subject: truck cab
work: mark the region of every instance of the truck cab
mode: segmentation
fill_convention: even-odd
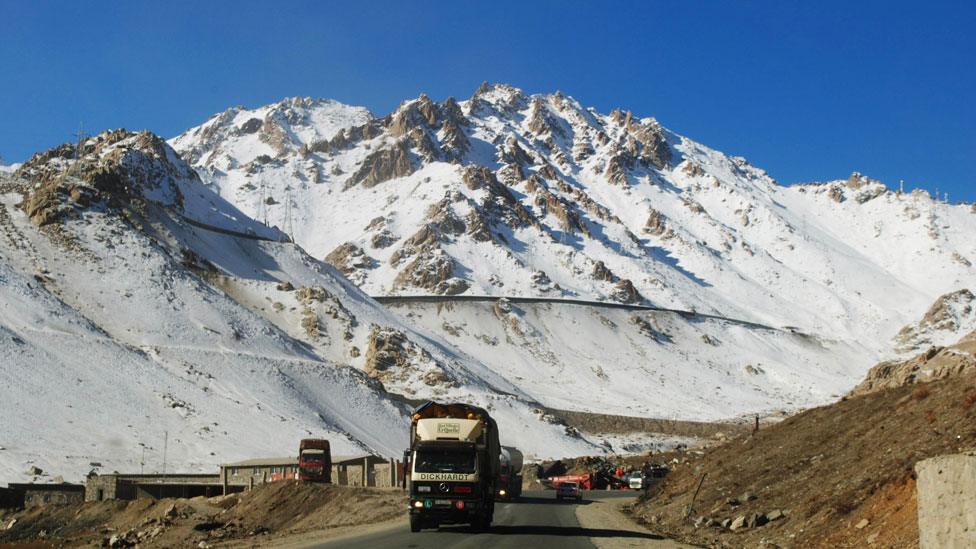
[[[304,481],[331,483],[331,459],[330,446],[328,440],[322,439],[302,439],[300,444],[297,479]]]

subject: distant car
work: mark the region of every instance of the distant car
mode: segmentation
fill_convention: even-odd
[[[643,476],[640,471],[636,471],[631,473],[627,478],[629,488],[636,490],[642,489],[644,485],[644,481]]]
[[[570,482],[566,481],[559,484],[556,489],[556,499],[560,501],[567,498],[574,499],[578,502],[582,500],[582,495],[579,484],[575,482]]]

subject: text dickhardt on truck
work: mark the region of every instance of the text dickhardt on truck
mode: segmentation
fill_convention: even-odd
[[[417,409],[411,416],[410,435],[410,449],[404,454],[409,473],[406,477],[410,499],[410,524],[412,533],[425,528],[435,528],[442,524],[468,523],[478,529],[488,529],[493,519],[495,494],[498,488],[500,447],[497,424],[484,409],[466,404],[444,404],[428,402]]]

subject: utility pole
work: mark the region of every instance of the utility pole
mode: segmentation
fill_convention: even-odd
[[[266,191],[265,187],[265,183],[262,178],[260,185],[260,192],[259,215],[261,216],[263,224],[266,226],[268,225],[267,216]]]
[[[294,241],[293,231],[292,214],[293,216],[292,208],[291,193],[290,195],[291,188],[289,184],[286,188],[286,230],[289,238]]]
[[[164,477],[166,474],[167,457],[168,443],[168,431],[164,431],[164,447],[163,456],[162,473]]]

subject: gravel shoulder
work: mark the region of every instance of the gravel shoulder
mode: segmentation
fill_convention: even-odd
[[[591,499],[589,504],[578,506],[576,510],[576,516],[578,521],[583,528],[598,530],[613,530],[638,534],[638,536],[593,537],[590,541],[599,549],[619,549],[641,547],[650,547],[658,549],[673,549],[694,547],[695,546],[680,543],[660,536],[638,524],[629,516],[628,509],[635,499],[629,498],[611,498],[609,499]]]

